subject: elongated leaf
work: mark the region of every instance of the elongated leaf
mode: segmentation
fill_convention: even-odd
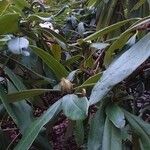
[[[106,71],[105,70],[101,78],[94,87],[91,94],[90,99],[90,104],[92,104],[96,103],[102,99],[113,87],[113,86],[117,84],[123,80],[127,77],[139,66],[150,56],[150,48],[149,50],[150,42],[150,33],[149,33],[145,36],[138,42],[128,50],[124,53],[110,65]]]
[[[131,11],[133,11],[139,9],[145,2],[145,0],[139,0],[136,4],[132,9]]]
[[[98,31],[93,34],[92,34],[84,39],[84,41],[93,40],[94,40],[100,37],[113,31],[130,22],[138,20],[137,18],[132,18],[134,19],[130,19],[122,21],[117,23],[104,28],[105,29],[102,29]]]
[[[64,60],[64,65],[70,65],[76,62],[82,58],[84,57],[81,55],[76,55],[74,56],[73,56],[65,61]]]
[[[11,93],[7,95],[8,102],[11,103],[25,99],[40,95],[46,92],[50,92],[55,91],[57,90],[49,89],[33,89],[29,90],[24,90],[19,92]]]
[[[107,116],[105,123],[103,138],[102,146],[102,150],[122,150],[122,143],[121,134],[120,130],[115,127],[108,118]]]
[[[71,94],[69,95],[67,95],[63,97],[62,106],[63,111],[66,116],[72,120],[82,120],[86,118],[87,117],[88,109],[88,101],[86,97],[79,98],[77,95]]]
[[[88,137],[88,150],[92,150],[90,149],[96,150],[100,150],[102,149],[102,145],[103,133],[105,121],[105,113],[104,109],[105,105],[102,105],[98,111],[96,113],[94,117],[94,119],[93,117],[90,121],[90,129]]]
[[[73,82],[74,79],[76,74],[79,70],[78,68],[77,70],[75,70],[69,73],[69,74],[66,79],[67,79],[72,82]]]
[[[136,31],[138,27],[147,23],[150,21],[150,17],[148,17],[150,16],[146,17],[137,21],[137,22],[130,26],[129,29],[128,29],[120,35],[120,37],[115,41],[113,43],[108,49],[105,56],[104,63],[106,66],[109,65],[112,60],[112,56],[114,52],[116,49],[120,49],[123,48],[123,45],[124,47],[130,37],[135,34],[134,33],[133,31]]]
[[[106,52],[105,58],[104,61],[105,66],[108,66],[112,60],[112,55],[113,57],[114,52],[116,49],[120,49],[123,48],[123,47],[127,42],[129,38],[133,35],[135,34],[131,32],[125,32],[127,33],[123,34],[114,42],[113,43],[108,49]]]
[[[66,77],[68,74],[68,72],[61,63],[58,62],[55,58],[45,51],[39,48],[34,46],[29,46],[32,48],[33,52],[34,52],[42,59],[44,63],[46,63],[48,67],[52,70],[59,80],[60,79],[63,77]]]
[[[77,121],[76,120],[75,129],[75,138],[76,142],[78,145],[82,145],[84,142],[84,130],[83,121],[81,120]]]
[[[20,141],[14,149],[15,150],[28,150],[35,139],[38,135],[43,126],[47,123],[60,112],[61,105],[61,101],[58,101],[52,105],[43,115],[31,123],[25,131],[25,133],[21,140]]]
[[[4,14],[4,13],[9,6],[10,6],[11,2],[11,0],[1,0],[0,3],[0,15]]]
[[[1,16],[0,17],[0,34],[14,33],[18,31],[19,29],[19,24],[18,26],[19,18],[19,14],[13,13],[12,14],[8,14]]]
[[[53,44],[52,46],[52,50],[51,51],[54,57],[57,61],[60,61],[61,59],[61,51],[62,53],[61,48],[58,44]]]
[[[103,73],[99,73],[97,74],[96,74],[87,79],[83,84],[75,88],[77,90],[87,87],[92,86],[94,86],[97,81],[98,81],[102,74]]]
[[[53,37],[63,49],[67,50],[68,45],[67,45],[66,41],[63,36],[62,36],[54,31],[50,29],[41,29],[41,32],[47,34],[45,35],[49,35]]]
[[[33,118],[32,114],[32,110],[30,106],[27,104],[25,100],[11,104],[8,103],[7,97],[5,98],[6,100],[2,102],[5,103],[5,107],[7,110],[7,111],[14,121],[18,126],[20,129],[22,133],[23,133],[26,128],[31,122]],[[12,88],[16,91],[15,92],[18,90],[19,91],[26,89],[26,87],[24,85],[19,79],[10,69],[5,67],[5,71],[7,75],[8,75],[11,80],[13,84],[11,84],[9,85],[13,87],[9,87]]]
[[[11,117],[12,117],[16,124],[19,124],[20,123],[18,118],[16,117],[15,113],[11,107],[8,103],[7,101],[6,94],[4,91],[4,90],[0,84],[0,99],[2,102],[6,110]]]
[[[131,126],[133,130],[135,133],[136,134],[139,136],[141,148],[143,150],[149,150],[150,148],[150,124],[147,123],[141,120],[139,117],[135,116],[128,112],[124,110],[123,111],[125,112],[125,116],[127,120]]]
[[[44,137],[39,133],[38,137],[36,138],[33,144],[34,145],[36,146],[34,147],[38,147],[40,149],[49,150],[53,150],[48,138],[46,137]]]
[[[106,113],[108,117],[117,128],[123,128],[125,125],[125,118],[124,113],[121,109],[120,107],[115,104],[110,104],[106,109]]]
[[[2,150],[6,150],[10,142],[9,137],[6,136],[4,132],[0,129],[0,141],[1,145],[0,143],[0,149]]]
[[[16,88],[17,88],[18,91],[25,90],[26,88],[24,84],[22,82],[17,76],[18,75],[16,75],[12,72],[13,71],[8,68],[6,66],[4,70],[11,80]]]

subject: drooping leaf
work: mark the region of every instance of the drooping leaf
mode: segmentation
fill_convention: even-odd
[[[19,18],[19,14],[15,13],[10,13],[12,14],[8,14],[1,16],[0,17],[0,34],[4,34],[13,33],[17,32],[19,29],[19,24],[18,26]]]
[[[124,45],[125,46],[126,45],[130,37],[131,37],[137,34],[137,33],[136,29],[137,30],[138,27],[147,23],[150,21],[150,17],[149,16],[144,18],[143,18],[139,20],[128,28],[128,29],[119,36],[108,49],[105,55],[104,62],[105,65],[108,66],[112,60],[113,57],[112,57],[115,50],[118,49],[122,49]],[[136,33],[135,32],[136,30]]]
[[[17,124],[21,131],[22,132],[24,132],[25,129],[31,121],[32,118],[30,112],[30,108],[29,110],[27,106],[26,106],[27,104],[24,105],[24,103],[16,104],[11,105],[9,104],[5,93],[2,87],[0,87],[0,98],[5,108],[8,113],[12,118],[15,123]],[[24,119],[26,119],[26,123],[25,121]]]
[[[92,34],[84,39],[84,41],[93,40],[94,40],[100,37],[113,31],[130,22],[138,20],[137,18],[132,18],[134,19],[130,19],[122,21],[121,21],[117,23],[104,28],[105,29],[102,29]]]
[[[103,150],[122,150],[122,142],[120,129],[117,129],[108,118],[107,116],[105,123],[103,136],[102,149]]]
[[[5,107],[7,110],[7,111],[14,121],[18,126],[20,129],[22,133],[23,133],[27,126],[31,123],[32,119],[33,119],[31,106],[28,105],[25,100],[11,104],[9,104],[6,96],[5,95],[5,100],[2,102],[5,103]],[[11,89],[13,88],[14,92],[19,91],[26,89],[26,88],[19,78],[12,72],[9,68],[5,67],[5,71],[8,76],[11,80],[13,84],[10,84],[8,85],[13,87],[7,87]],[[8,91],[8,93],[11,93],[11,91]]]
[[[124,113],[121,109],[120,107],[115,104],[109,104],[106,109],[106,113],[108,117],[117,128],[123,128],[125,125],[125,118]]]
[[[53,72],[57,77],[59,79],[63,78],[61,77],[66,77],[68,74],[68,72],[61,63],[58,62],[55,58],[45,51],[35,46],[29,46],[32,48],[33,52],[34,52],[41,58],[43,62],[47,64],[47,65]]]
[[[139,66],[150,56],[150,48],[149,50],[150,42],[150,33],[149,33],[145,36],[138,42],[128,50],[124,53],[110,65],[106,71],[105,70],[101,78],[94,87],[91,94],[90,99],[90,104],[92,104],[96,103],[102,99],[113,87],[114,86],[123,80],[127,77]]]
[[[61,108],[61,101],[58,101],[52,105],[42,116],[32,122],[25,131],[25,132],[22,138],[14,149],[15,150],[28,150],[34,141],[35,139],[38,135],[43,126],[47,123],[60,112]]]
[[[25,99],[32,98],[32,97],[40,95],[46,92],[50,92],[55,91],[57,90],[49,89],[32,89],[28,90],[25,90],[18,92],[11,93],[7,95],[8,102],[11,103]]]
[[[72,120],[82,120],[86,118],[87,117],[88,109],[88,105],[89,107],[88,101],[86,97],[81,97],[80,99],[77,95],[71,94],[69,94],[63,97],[62,106],[63,111],[66,116]]]
[[[130,125],[133,130],[135,134],[137,134],[139,138],[140,144],[142,150],[146,150],[150,149],[150,124],[147,123],[140,119],[139,117],[135,116],[132,114],[124,110],[123,110],[125,114],[125,116]]]

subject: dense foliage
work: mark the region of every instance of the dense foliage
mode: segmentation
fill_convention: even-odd
[[[12,149],[17,150],[78,150],[123,150],[127,149],[140,150],[150,150],[150,57],[150,18],[149,14],[150,10],[150,0],[73,0],[54,0],[1,0],[0,3],[0,126],[0,150],[8,150]]]

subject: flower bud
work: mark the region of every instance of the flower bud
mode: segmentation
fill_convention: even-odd
[[[60,84],[62,92],[64,92],[71,93],[73,89],[73,84],[68,80],[64,78],[62,78]]]

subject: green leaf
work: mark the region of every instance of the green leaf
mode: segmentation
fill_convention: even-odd
[[[8,102],[11,103],[25,99],[40,95],[46,92],[53,92],[54,91],[55,92],[57,90],[49,89],[31,89],[29,90],[24,90],[19,92],[11,93],[7,95]]]
[[[61,59],[61,51],[62,53],[61,48],[58,44],[54,44],[53,43],[52,48],[51,50],[54,57],[57,61],[60,61]]]
[[[53,150],[48,138],[47,137],[46,135],[45,137],[43,136],[39,133],[38,137],[36,138],[33,144],[33,146],[38,147],[38,149],[45,150]]]
[[[81,120],[77,121],[76,120],[75,126],[75,130],[74,128],[75,134],[75,138],[77,145],[82,145],[84,142],[84,130],[83,121]]]
[[[150,148],[150,124],[147,123],[140,119],[139,117],[135,116],[128,112],[124,110],[123,110],[125,114],[125,116],[131,127],[135,133],[136,134],[137,134],[140,140],[140,145],[142,150],[149,150]]]
[[[103,131],[104,130],[105,118],[104,105],[102,105],[96,113],[94,117],[90,120],[90,129],[88,137],[88,150],[100,150],[102,147]]]
[[[89,106],[87,98],[85,97],[80,98],[76,95],[72,94],[69,94],[65,96],[61,99],[63,99],[62,104],[62,108],[64,113],[69,119],[74,120],[82,120],[86,118],[87,116],[88,110],[88,106]]]
[[[19,14],[13,13],[9,14],[8,14],[1,16],[0,17],[0,34],[1,34],[16,33],[19,29],[19,24],[18,26],[19,18]]]
[[[23,133],[26,128],[31,122],[33,118],[32,114],[32,110],[30,106],[27,104],[25,100],[23,101],[18,102],[9,104],[6,96],[5,95],[5,100],[3,100],[3,102],[7,111],[14,121],[16,123],[20,129],[22,133]],[[13,87],[7,87],[9,88],[13,88],[13,91],[14,89],[16,93],[17,89],[19,91],[26,89],[26,88],[19,78],[12,72],[9,68],[5,67],[5,72],[11,80],[13,84],[10,84],[8,85]],[[10,80],[9,82],[11,83]]]
[[[67,77],[68,73],[68,72],[61,63],[58,62],[55,58],[45,51],[35,46],[29,46],[32,48],[33,52],[37,54],[49,68],[53,71],[57,78],[60,79],[63,77]]]
[[[67,66],[72,64],[76,62],[78,62],[78,60],[79,60],[84,57],[81,55],[76,55],[74,56],[73,56],[62,63]]]
[[[94,6],[97,0],[88,0],[88,7],[90,7]],[[98,0],[101,1],[103,0]]]
[[[126,20],[122,21],[121,21],[117,23],[104,28],[98,31],[93,34],[92,34],[84,39],[85,40],[83,41],[94,40],[103,36],[104,35],[116,30],[122,26],[130,22],[138,20],[137,18],[133,18],[131,19]]]
[[[12,118],[14,122],[18,125],[22,133],[23,132],[24,132],[25,129],[31,121],[32,117],[31,119],[31,111],[30,107],[26,106],[28,104],[23,103],[19,103],[11,105],[9,104],[5,93],[4,92],[3,88],[0,85],[0,98],[5,108],[8,113]]]
[[[108,49],[106,52],[105,58],[104,59],[104,63],[106,66],[109,65],[112,60],[113,57],[112,57],[114,53],[114,52],[116,49],[120,49],[123,48],[123,47],[126,43],[128,40],[134,33],[130,32],[126,32],[125,34],[121,34],[119,38],[114,42],[113,43]]]
[[[110,65],[106,71],[105,70],[101,78],[94,87],[91,94],[90,99],[90,104],[92,104],[96,103],[102,99],[113,87],[114,86],[123,80],[127,77],[134,71],[135,71],[137,67],[141,65],[150,55],[150,49],[148,48],[150,45],[150,33],[149,33],[145,36],[134,45],[128,50],[124,53]]]
[[[0,149],[2,150],[6,150],[10,142],[9,137],[7,137],[3,131],[2,131],[0,127]]]
[[[0,15],[4,14],[4,13],[10,5],[12,0],[1,0],[0,3]]]
[[[143,18],[139,20],[131,26],[124,32],[123,32],[117,40],[113,42],[113,43],[108,49],[106,52],[105,59],[104,58],[104,63],[106,66],[109,65],[112,60],[112,58],[113,54],[116,49],[120,49],[123,48],[123,45],[124,47],[130,37],[134,34],[138,34],[136,33],[135,32],[139,26],[143,25],[149,22],[150,21],[150,17],[149,16],[144,18]]]
[[[76,90],[80,90],[80,89],[91,86],[94,86],[97,81],[98,81],[102,74],[103,73],[100,73],[96,74],[90,77],[81,85],[75,88]]]
[[[22,1],[18,0],[13,0],[14,5],[16,5],[16,7],[20,9],[25,9],[23,8],[28,7],[29,8],[30,7],[29,3],[25,0],[20,0]]]
[[[134,11],[140,8],[145,2],[145,0],[139,0],[136,4],[136,6],[135,4],[131,11]]]
[[[63,36],[62,36],[54,31],[50,29],[39,29],[42,33],[46,33],[45,34],[53,37],[63,49],[67,50],[67,48],[68,46],[66,41]]]
[[[14,74],[11,69],[10,69],[6,67],[5,68],[4,70],[5,72],[9,77],[14,84],[18,91],[25,90],[26,88],[22,82],[17,76],[17,75]]]
[[[42,116],[32,122],[25,131],[25,132],[22,138],[14,149],[15,150],[28,150],[34,141],[35,139],[38,135],[43,126],[49,122],[54,117],[60,112],[61,108],[61,102],[60,100],[58,101],[51,106]]]
[[[106,109],[106,113],[108,117],[117,128],[123,128],[125,125],[125,118],[124,113],[121,109],[120,107],[115,104],[109,104]]]
[[[102,150],[122,150],[122,145],[121,132],[120,130],[116,128],[108,118],[107,116],[105,123],[104,131],[103,135]]]

